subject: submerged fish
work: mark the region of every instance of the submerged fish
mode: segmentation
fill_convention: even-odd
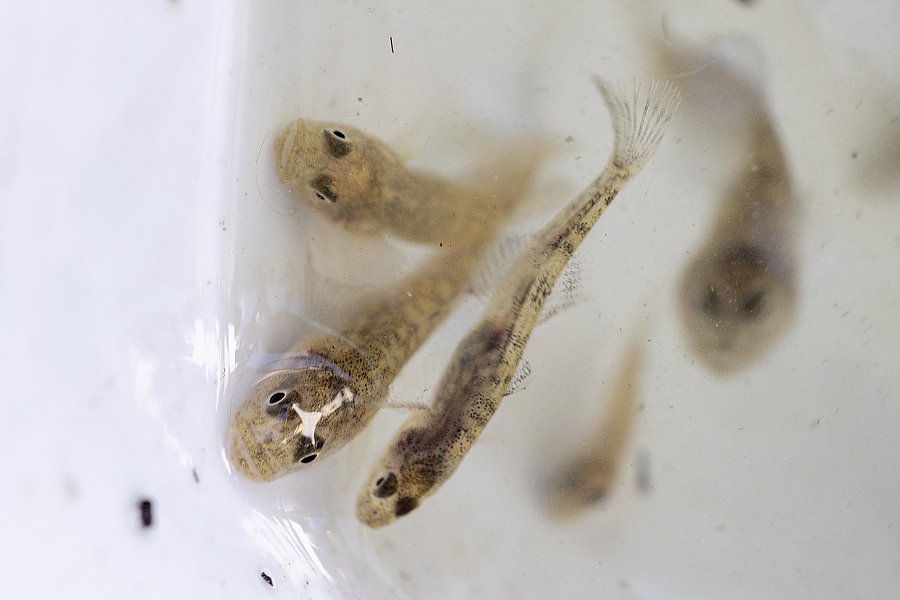
[[[498,217],[480,228],[478,236],[439,252],[437,257],[394,286],[393,291],[371,298],[339,332],[321,334],[310,340],[301,341],[287,354],[263,367],[265,373],[252,387],[234,416],[230,436],[230,456],[235,468],[250,479],[269,481],[297,470],[339,449],[359,433],[385,403],[390,384],[408,360],[450,312],[467,285],[481,253],[491,242],[502,220]],[[523,196],[538,157],[525,152],[517,158],[508,160],[510,172],[517,177],[497,202],[507,212],[512,211]]]
[[[497,146],[500,159],[484,167],[483,173],[470,175],[470,185],[463,186],[438,176],[407,168],[385,143],[349,125],[297,119],[289,125],[275,141],[276,169],[279,178],[296,192],[304,203],[327,219],[356,234],[391,234],[413,242],[436,244],[458,243],[481,236],[510,209],[504,202],[507,188],[518,185],[519,170],[510,168],[508,155]]]
[[[624,452],[631,435],[636,404],[638,376],[642,365],[644,348],[642,339],[635,338],[628,349],[624,361],[615,377],[607,411],[596,433],[583,452],[559,470],[559,474],[551,479],[547,490],[546,507],[556,517],[569,517],[597,503],[606,498],[617,476]]]
[[[760,89],[746,74],[723,57],[711,53],[698,56],[685,52],[672,56],[683,65],[690,66],[703,59],[707,64],[685,79],[685,102],[693,98],[703,103],[700,119],[711,116],[710,108],[729,101],[744,106],[743,113],[750,130],[749,157],[729,189],[709,237],[685,270],[678,292],[680,312],[691,351],[705,365],[720,373],[734,372],[759,359],[784,332],[793,315],[797,296],[796,285],[793,226],[796,208],[786,159]]]
[[[542,230],[514,264],[499,285],[481,320],[460,343],[445,372],[431,407],[413,414],[405,421],[359,493],[356,510],[359,520],[372,527],[383,526],[412,511],[447,480],[463,459],[493,415],[513,377],[527,342],[554,284],[576,249],[625,183],[640,170],[658,146],[678,102],[679,94],[673,86],[652,87],[644,104],[639,103],[638,89],[630,98],[623,98],[598,79],[597,84],[612,117],[615,133],[614,152],[602,174]]]

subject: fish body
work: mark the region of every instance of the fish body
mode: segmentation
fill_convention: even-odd
[[[670,60],[686,66],[697,63],[700,56],[706,64],[684,80],[686,102],[692,96],[705,102],[694,102],[694,114],[701,119],[713,116],[710,108],[731,102],[741,107],[736,118],[745,120],[748,132],[747,159],[739,168],[726,192],[718,215],[708,237],[685,270],[678,291],[680,311],[690,350],[704,364],[715,372],[725,374],[743,369],[762,357],[787,328],[794,313],[796,301],[796,268],[793,247],[796,206],[787,161],[758,81],[727,59],[712,53],[673,52]]]
[[[500,159],[484,167],[483,172],[471,175],[469,185],[463,185],[429,173],[407,168],[387,144],[349,125],[297,119],[287,126],[275,142],[276,170],[281,181],[289,186],[305,204],[330,221],[340,225],[352,233],[364,235],[389,234],[413,242],[429,244],[459,243],[480,237],[499,219],[507,216],[506,190],[517,185],[514,178],[520,175],[520,169],[510,167],[508,157],[499,151]]]
[[[322,459],[342,447],[359,433],[385,403],[391,383],[405,364],[450,312],[468,284],[483,252],[492,242],[505,214],[512,212],[523,197],[538,157],[527,151],[507,160],[512,184],[494,196],[499,210],[494,220],[481,226],[463,242],[445,244],[436,257],[394,286],[390,292],[377,294],[361,304],[362,308],[338,330],[301,341],[285,355],[263,367],[264,374],[253,384],[233,417],[230,435],[230,456],[235,469],[252,480],[271,481]]]
[[[550,513],[557,518],[570,517],[592,506],[606,498],[617,477],[633,428],[638,392],[638,382],[644,354],[643,340],[636,337],[632,342],[614,380],[607,410],[594,434],[588,442],[584,451],[557,470],[557,474],[551,478],[547,491],[546,505]]]
[[[431,409],[412,414],[402,426],[358,494],[356,512],[360,521],[372,527],[384,526],[413,510],[446,481],[459,465],[497,409],[514,374],[528,340],[555,282],[579,245],[622,187],[647,161],[659,143],[678,101],[678,90],[668,85],[652,89],[644,105],[637,105],[637,90],[633,98],[625,99],[598,80],[597,84],[612,115],[615,132],[614,152],[602,174],[535,237],[498,286],[480,321],[459,344],[440,383]]]

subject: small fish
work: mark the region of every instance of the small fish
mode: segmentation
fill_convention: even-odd
[[[678,292],[680,311],[691,352],[711,370],[724,374],[739,370],[760,359],[786,329],[793,315],[797,297],[796,270],[793,248],[793,224],[796,208],[786,159],[760,90],[725,59],[710,53],[706,58],[707,64],[686,80],[686,98],[703,97],[703,106],[718,106],[731,98],[745,109],[744,117],[750,127],[749,158],[726,193],[724,202],[709,237],[685,270]],[[683,62],[697,62],[696,56],[686,53]]]
[[[551,479],[547,492],[546,505],[550,513],[556,518],[567,518],[605,499],[616,479],[623,455],[631,435],[638,392],[637,382],[643,360],[644,349],[642,339],[635,337],[615,378],[610,398],[610,405],[594,438],[589,442],[586,450],[559,470],[559,474]]]
[[[472,185],[464,186],[437,176],[406,168],[398,157],[385,143],[349,125],[297,119],[289,125],[275,141],[276,169],[279,179],[291,187],[304,203],[332,222],[338,223],[351,232],[362,235],[391,234],[413,242],[432,244],[458,243],[481,236],[510,209],[504,202],[507,188],[518,186],[519,169],[510,169],[508,157],[496,139],[498,160],[484,168],[484,175],[471,175]],[[538,142],[524,142],[525,146],[538,146]]]
[[[598,79],[597,85],[612,117],[615,134],[614,151],[603,173],[541,231],[513,265],[493,296],[481,320],[460,343],[445,372],[431,407],[411,415],[403,425],[361,489],[357,499],[356,513],[359,520],[370,527],[381,527],[410,512],[442,485],[459,465],[495,412],[513,378],[526,344],[555,282],[581,242],[627,181],[639,171],[656,149],[678,104],[679,94],[674,85],[653,86],[642,104],[639,88],[628,99],[618,94]]]
[[[288,353],[261,367],[265,373],[252,387],[233,418],[230,443],[230,458],[238,471],[253,480],[271,481],[323,458],[342,447],[359,433],[385,403],[390,384],[404,365],[448,314],[464,292],[484,250],[492,241],[502,219],[498,216],[493,223],[481,226],[479,236],[439,251],[438,256],[396,285],[393,292],[372,297],[339,332],[325,333],[299,343]],[[512,211],[523,197],[538,157],[526,152],[508,161],[510,170],[517,178],[498,201],[506,212]]]

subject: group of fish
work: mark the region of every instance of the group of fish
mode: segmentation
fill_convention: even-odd
[[[261,368],[262,373],[242,398],[231,425],[230,458],[236,469],[251,480],[270,481],[319,463],[355,438],[389,402],[390,386],[403,367],[457,305],[486,250],[495,242],[505,217],[519,205],[538,163],[539,149],[507,154],[480,186],[462,186],[437,176],[408,168],[386,144],[349,125],[297,119],[275,140],[276,174],[315,213],[357,235],[390,235],[434,247],[434,256],[385,292],[379,291],[339,328],[305,339]],[[626,183],[642,169],[659,145],[681,100],[681,90],[670,81],[618,90],[598,78],[595,82],[613,123],[613,152],[599,176],[540,230],[505,271],[479,319],[457,346],[429,404],[411,410],[362,487],[356,502],[356,517],[369,527],[381,527],[416,509],[453,474],[496,412],[515,375],[529,339],[555,283],[583,240]],[[764,353],[790,316],[794,298],[793,265],[783,215],[791,202],[791,188],[783,155],[761,93],[723,61],[681,56],[671,56],[715,72],[734,89],[752,95],[747,119],[754,134],[749,160],[729,192],[714,233],[685,271],[679,295],[689,345],[705,365],[724,374],[744,367]],[[602,499],[613,478],[633,417],[635,389],[632,379],[641,355],[638,343],[631,346],[600,436],[556,481],[552,495],[559,513],[578,509]],[[709,110],[702,97],[690,90],[686,98],[690,110]]]

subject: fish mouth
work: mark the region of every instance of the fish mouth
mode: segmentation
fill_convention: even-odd
[[[397,520],[398,515],[395,497],[387,498],[375,498],[369,490],[369,485],[357,497],[355,509],[357,518],[360,522],[369,527],[375,529],[383,527],[392,523]]]

